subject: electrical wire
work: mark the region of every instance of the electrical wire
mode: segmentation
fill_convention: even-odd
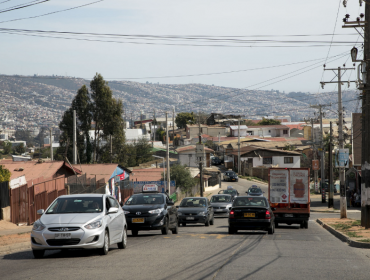
[[[0,9],[0,13],[3,13],[12,11],[25,8],[46,2],[51,1],[49,0],[35,0],[37,1],[33,1],[18,5],[8,8],[1,10]],[[38,3],[35,3],[36,2]]]

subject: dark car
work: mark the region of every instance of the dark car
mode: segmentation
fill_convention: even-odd
[[[170,229],[174,235],[178,233],[178,227],[177,210],[173,201],[169,199],[167,195],[163,193],[153,192],[146,193],[133,194],[125,203],[122,208],[124,211],[127,222],[128,228],[132,233],[133,236],[137,236],[139,231],[156,230],[161,230],[162,234],[168,234]]]
[[[238,195],[239,197],[239,194],[237,190],[233,189],[227,189],[225,190],[221,190],[217,193],[220,194],[226,194],[231,195],[233,201]]]
[[[194,224],[195,223],[201,223],[206,225],[204,226],[214,225],[214,212],[212,207],[208,199],[203,197],[188,197],[183,199],[178,207],[178,222],[182,224],[182,226],[186,226],[186,224],[190,223]]]
[[[328,181],[325,181],[324,184],[324,189],[327,194],[330,190],[330,186]],[[334,184],[333,189],[334,193],[337,193],[337,190]]]
[[[232,196],[227,194],[218,194],[212,196],[210,201],[214,211],[214,215],[217,216],[224,216],[228,217],[229,213],[229,209],[232,205]]]
[[[271,208],[268,201],[265,197],[247,196],[242,196],[236,198],[230,210],[228,222],[229,222],[229,234],[233,234],[240,230],[259,230],[268,231],[268,234],[273,234],[274,232],[275,226],[274,222],[275,218]]]
[[[251,187],[250,187],[246,193],[249,195],[247,196],[263,196],[263,192],[264,193],[258,186],[254,185]]]
[[[226,171],[223,176],[224,181],[233,181],[238,182],[238,177],[236,173],[232,171]]]
[[[212,165],[220,165],[221,164],[221,160],[217,157],[213,157],[211,160]]]

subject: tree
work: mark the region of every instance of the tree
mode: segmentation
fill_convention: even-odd
[[[187,124],[194,124],[196,123],[195,118],[193,112],[189,113],[190,112],[184,112],[182,113],[178,113],[176,117],[175,122],[178,128],[185,128]]]
[[[263,118],[262,120],[257,123],[257,125],[279,125],[282,123],[278,120],[272,119],[267,119]]]
[[[2,165],[0,165],[0,182],[7,182],[9,181],[11,176],[11,172]]]
[[[3,147],[3,152],[6,156],[6,154],[10,154],[12,150],[12,146],[11,142],[7,141],[5,141]]]
[[[180,188],[181,191],[185,193],[185,192],[189,191],[192,187],[196,185],[197,181],[196,179],[192,177],[190,172],[186,167],[185,165],[177,164],[176,164],[171,167],[170,168],[170,181],[174,180],[176,184],[176,186]],[[162,180],[164,180],[165,176],[164,177],[162,173]]]
[[[255,126],[258,124],[256,123],[251,120],[245,120],[244,122],[246,123],[243,123],[247,126]]]
[[[34,146],[34,140],[32,136],[31,135],[30,131],[26,130],[16,130],[15,134],[15,138],[18,140],[26,141],[27,146],[30,147]]]
[[[25,153],[26,150],[23,143],[22,143],[18,145],[14,148],[14,149],[16,153],[20,154]]]

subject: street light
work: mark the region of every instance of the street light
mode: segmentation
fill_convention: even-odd
[[[166,185],[165,174],[165,167],[164,160],[165,158],[160,156],[154,155],[151,156],[158,158],[162,158],[163,164],[163,178],[164,184],[166,188],[168,191],[169,194],[169,191]]]

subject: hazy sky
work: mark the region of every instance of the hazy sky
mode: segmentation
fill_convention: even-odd
[[[92,39],[118,41],[125,43],[84,41],[16,35],[0,32],[0,74],[45,75],[66,75],[91,79],[97,71],[107,79],[142,78],[132,80],[137,82],[182,83],[200,83],[241,88],[276,89],[287,92],[294,91],[317,92],[323,71],[322,65],[328,53],[332,36],[285,37],[282,35],[307,35],[332,34],[336,23],[334,42],[341,41],[343,46],[334,43],[330,49],[329,58],[340,54],[347,55],[331,63],[327,63],[327,67],[338,67],[347,61],[347,66],[351,66],[350,50],[356,41],[363,42],[354,29],[342,29],[342,19],[347,12],[353,21],[365,9],[359,6],[359,0],[348,0],[347,9],[342,6],[343,0],[312,0],[308,1],[286,0],[174,0],[170,1],[160,0],[105,0],[90,6],[32,19],[0,23],[0,28],[99,33],[134,35],[188,35],[211,36],[220,39],[220,36],[249,36],[227,38],[238,40],[222,42],[209,40],[205,42],[180,40],[167,41],[120,38],[89,38]],[[32,1],[30,0],[11,0],[0,4],[0,21],[35,16],[94,2],[94,0],[53,0],[27,8],[1,13],[4,9]],[[306,61],[314,59],[318,60],[281,67],[222,74],[169,78],[145,78],[150,77],[176,76],[224,72],[269,67]],[[276,42],[272,43],[248,42],[240,42],[240,40],[256,40],[301,41],[316,41],[317,42],[296,43]],[[196,46],[160,45],[163,44],[190,44],[223,45],[223,47],[209,46]],[[324,80],[332,79],[333,74],[326,71]],[[336,86],[327,86],[324,91],[332,91]],[[255,35],[273,35],[276,37],[252,37]],[[350,79],[357,78],[354,71]],[[337,24],[336,22],[339,3],[340,3]],[[81,35],[73,38],[88,38]],[[56,35],[62,37],[70,37],[70,35]],[[312,45],[324,45],[317,47],[307,47]],[[147,44],[132,44],[128,42],[143,43]],[[225,47],[226,46],[246,46],[244,47]],[[344,80],[350,78],[346,74]]]

